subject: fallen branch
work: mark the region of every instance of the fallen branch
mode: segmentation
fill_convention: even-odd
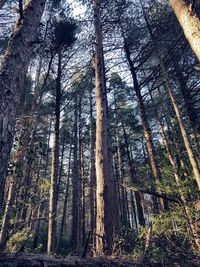
[[[121,186],[129,190],[131,190],[135,192],[140,192],[140,193],[152,195],[158,198],[162,198],[167,200],[173,202],[180,204],[182,204],[180,199],[178,197],[176,198],[169,196],[167,194],[154,191],[147,189],[139,188],[131,185],[127,185],[121,184]]]

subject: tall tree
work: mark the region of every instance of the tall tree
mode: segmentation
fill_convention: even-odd
[[[96,121],[96,174],[97,178],[96,201],[97,205],[96,226],[96,250],[97,254],[102,254],[106,252],[111,253],[114,239],[114,235],[116,219],[116,209],[114,203],[115,199],[114,195],[115,189],[112,165],[112,158],[110,148],[109,125],[106,86],[105,72],[104,59],[102,35],[101,14],[101,10],[103,1],[99,0],[94,0],[94,12],[95,34],[96,39],[95,60],[96,103],[96,110],[97,114]]]
[[[1,90],[0,97],[0,104],[1,108],[0,117],[0,189],[0,210],[1,212],[4,193],[4,189],[8,163],[13,141],[16,118],[16,110],[19,103],[20,96],[24,86],[25,78],[31,57],[38,27],[45,5],[46,0],[38,0],[34,1],[28,1],[23,9],[23,19],[20,18],[16,23],[12,34],[9,41],[8,46],[5,52],[0,71],[0,86]]]
[[[57,54],[58,59],[57,64],[56,91],[55,108],[55,118],[54,139],[53,152],[52,157],[51,180],[50,196],[49,209],[48,232],[48,239],[47,250],[48,254],[54,253],[56,246],[56,218],[57,212],[58,190],[58,186],[59,164],[59,150],[60,128],[60,120],[61,104],[62,90],[61,86],[62,72],[62,59],[65,55],[64,54],[65,50],[70,47],[74,43],[75,39],[75,35],[76,25],[74,22],[69,22],[62,18],[55,22],[53,34],[52,39],[54,53]],[[63,38],[63,32],[66,32],[65,36]]]

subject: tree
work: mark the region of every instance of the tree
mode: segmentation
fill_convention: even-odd
[[[19,103],[20,96],[24,86],[25,78],[31,57],[37,31],[45,5],[46,0],[39,0],[35,1],[30,1],[24,6],[23,13],[23,20],[18,20],[15,25],[14,29],[9,41],[8,46],[5,52],[0,71],[0,86],[1,90],[0,97],[0,104],[1,108],[0,117],[0,188],[1,186],[0,195],[0,212],[2,209],[2,205],[4,194],[4,189],[10,153],[13,141],[16,118],[16,110]]]
[[[95,34],[96,38],[95,61],[96,95],[96,110],[97,114],[96,121],[96,175],[97,179],[96,200],[97,209],[96,222],[96,250],[97,254],[102,254],[106,252],[111,253],[114,240],[114,235],[116,219],[116,208],[114,203],[115,199],[114,193],[115,189],[113,175],[112,162],[112,158],[110,148],[109,126],[108,113],[107,99],[106,94],[106,87],[105,72],[103,48],[102,38],[101,13],[100,11],[102,2],[99,0],[94,0],[94,12]]]
[[[193,51],[197,57],[200,62],[200,20],[198,17],[193,5],[195,1],[191,1],[193,2],[189,4],[187,4],[185,0],[170,0],[170,3],[182,28],[185,36],[189,43]]]
[[[49,208],[48,233],[48,238],[47,251],[49,255],[54,252],[56,248],[56,221],[58,194],[58,185],[59,163],[59,150],[60,128],[60,115],[62,91],[61,90],[62,68],[62,58],[66,49],[72,46],[75,40],[75,36],[76,24],[65,21],[64,22],[63,17],[60,21],[56,22],[55,21],[53,37],[52,39],[54,52],[58,56],[57,67],[56,88],[55,111],[55,120],[54,137],[54,141],[52,158],[51,179],[50,197]],[[63,32],[66,32],[65,36],[63,36]]]

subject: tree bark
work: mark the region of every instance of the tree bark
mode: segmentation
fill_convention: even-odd
[[[72,249],[76,249],[77,248],[78,236],[78,208],[79,210],[78,203],[78,192],[79,184],[78,186],[79,181],[78,176],[78,133],[77,129],[78,117],[78,105],[77,92],[75,92],[74,107],[74,124],[73,149],[73,162],[72,181],[72,226],[71,237],[71,241],[70,241]]]
[[[8,229],[10,217],[11,208],[14,200],[14,196],[15,186],[16,185],[14,180],[12,178],[9,185],[8,197],[7,197],[5,209],[4,214],[2,221],[0,236],[0,249],[1,251],[5,249],[8,238]]]
[[[83,153],[82,126],[82,91],[80,97],[79,95],[78,108],[78,149],[79,147],[78,156],[78,196],[78,227],[77,232],[78,230],[78,236],[77,241],[78,241],[77,245],[77,249],[79,254],[82,253],[82,246],[84,242],[83,240],[84,226],[84,216],[83,212],[84,206],[84,194],[83,175]]]
[[[0,211],[2,208],[3,194],[3,190],[7,173],[7,169],[10,153],[12,147],[16,117],[16,110],[24,84],[27,71],[32,54],[33,44],[39,24],[45,5],[46,0],[31,0],[25,5],[23,15],[23,20],[17,21],[13,33],[10,38],[4,57],[0,71],[0,105],[1,109],[0,116],[0,189]]]
[[[94,0],[94,10],[95,30],[96,42],[95,65],[96,87],[96,108],[97,112],[96,125],[96,165],[97,187],[96,197],[97,201],[96,233],[96,250],[97,254],[111,253],[114,239],[115,226],[116,220],[116,214],[117,210],[114,205],[115,197],[114,199],[115,189],[112,165],[112,158],[110,148],[109,125],[108,116],[107,97],[106,92],[105,71],[102,36],[101,19],[100,7],[101,1],[99,0]]]
[[[70,142],[69,154],[68,165],[67,179],[66,184],[66,191],[65,193],[64,202],[62,214],[60,226],[60,230],[58,236],[57,248],[57,252],[60,252],[61,245],[62,239],[64,228],[65,222],[66,220],[67,208],[69,193],[70,174],[71,168],[71,162],[72,146],[72,142]]]
[[[89,168],[90,174],[89,173],[90,189],[90,227],[92,242],[93,244],[93,239],[95,231],[96,219],[96,184],[95,165],[95,141],[94,128],[93,107],[92,98],[93,100],[92,94],[92,90],[91,88],[90,97],[90,164]]]
[[[192,49],[199,61],[200,61],[200,20],[197,15],[192,9],[192,5],[187,5],[185,0],[170,0],[170,3],[181,26],[183,30],[184,34],[190,45]]]
[[[62,57],[61,56],[61,52],[59,52],[58,55],[58,66],[56,84],[56,92],[55,113],[55,122],[54,137],[54,141],[52,153],[52,157],[51,178],[50,194],[49,207],[48,230],[48,235],[47,254],[51,254],[55,252],[56,240],[56,226],[57,204],[57,199],[58,193],[57,195],[58,186],[59,164],[59,149],[60,127],[60,121],[61,89],[61,61]]]

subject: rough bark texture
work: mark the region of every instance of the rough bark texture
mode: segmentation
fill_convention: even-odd
[[[107,103],[106,88],[105,77],[104,60],[102,38],[102,33],[100,15],[100,0],[94,0],[94,11],[96,43],[95,65],[96,85],[96,108],[97,112],[96,127],[96,164],[97,186],[97,191],[96,195],[97,201],[96,234],[96,251],[98,254],[102,254],[105,252],[111,253],[115,228],[116,217],[115,219],[116,210],[114,206],[114,194],[115,190],[112,165],[112,160],[109,144],[110,140],[109,135],[109,129],[108,114]]]
[[[83,145],[82,126],[82,93],[79,97],[78,110],[78,151],[79,149],[78,156],[78,202],[78,240],[77,238],[78,244],[77,249],[80,254],[82,250],[82,246],[84,242],[85,229],[84,224],[84,216],[83,212],[84,202],[84,187],[83,182],[84,184],[83,177]]]
[[[14,131],[16,119],[16,110],[23,87],[27,71],[31,56],[36,34],[46,1],[44,0],[35,0],[30,2],[24,7],[23,20],[17,22],[14,29],[13,33],[10,38],[9,42],[0,70],[0,189],[0,211],[2,207],[3,190],[7,173],[7,168],[11,149],[13,141]]]
[[[92,236],[92,240],[94,235],[96,220],[96,184],[95,165],[95,140],[94,123],[93,113],[92,98],[92,91],[91,89],[90,102],[90,168],[90,176],[89,181],[90,179],[90,228]]]
[[[61,53],[59,53],[58,58],[58,69],[57,73],[56,90],[55,116],[54,142],[53,149],[52,159],[51,178],[50,196],[49,209],[48,233],[48,238],[47,251],[49,255],[55,251],[56,233],[56,221],[57,205],[57,201],[58,193],[57,195],[58,185],[59,163],[59,147],[60,125],[60,112],[61,90]]]
[[[200,62],[200,20],[191,8],[191,5],[187,5],[185,0],[170,0],[170,3],[181,26],[185,35],[185,36],[189,43],[193,51],[197,57]]]

